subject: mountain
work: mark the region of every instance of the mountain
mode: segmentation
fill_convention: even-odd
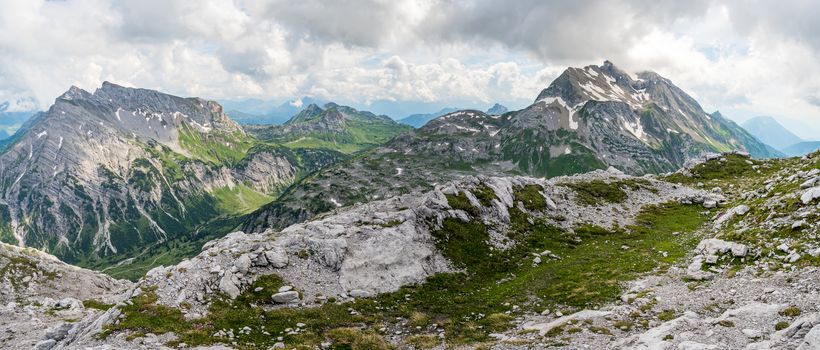
[[[286,147],[264,143],[247,135],[242,128],[223,113],[220,104],[197,98],[181,98],[150,90],[121,87],[107,82],[92,93],[73,87],[59,97],[49,109],[31,119],[9,142],[0,157],[0,240],[16,245],[34,247],[55,255],[65,261],[93,267],[107,267],[126,258],[141,258],[158,245],[172,242],[201,240],[205,235],[219,235],[217,229],[198,231],[217,217],[224,220],[252,210],[269,201],[302,176],[343,158],[341,153],[324,150],[294,150]],[[197,246],[188,244],[187,249],[196,250]]]
[[[486,111],[486,114],[491,115],[500,115],[505,113],[508,112],[508,108],[496,102],[493,106]]]
[[[304,97],[285,102],[279,105],[274,105],[274,102],[253,99],[240,101],[224,101],[223,103],[228,111],[225,113],[242,125],[250,124],[279,125],[284,123],[301,110],[303,106],[311,104],[323,104],[323,101],[310,97]]]
[[[788,146],[782,151],[789,156],[801,156],[820,150],[820,141],[804,141]]]
[[[708,115],[693,98],[656,73],[644,72],[633,78],[607,61],[601,66],[569,68],[539,94],[534,103],[525,109],[492,116],[474,109],[453,112],[430,121],[421,128],[399,135],[384,145],[368,153],[311,175],[289,189],[278,199],[250,215],[244,227],[249,231],[263,230],[268,227],[281,228],[337,207],[405,194],[417,189],[429,189],[440,183],[468,175],[522,175],[549,177],[574,174],[612,166],[631,174],[662,173],[676,170],[689,160],[710,152],[735,151],[749,152],[756,157],[775,157],[780,155],[719,114]]]
[[[783,150],[790,146],[802,141],[799,137],[784,127],[772,117],[766,116],[760,116],[749,119],[742,124],[743,128],[763,142],[779,150]]]
[[[421,127],[431,120],[439,117],[446,114],[451,113],[458,110],[458,108],[444,108],[435,113],[423,114],[413,114],[399,120],[397,122],[404,124],[409,125],[415,128],[419,128]]]
[[[397,123],[387,116],[374,114],[367,111],[359,111],[351,107],[329,103],[321,107],[315,104],[311,104],[280,126],[258,125],[252,125],[244,127],[250,134],[260,139],[281,144],[294,148],[320,148],[336,150],[346,153],[352,153],[380,145],[399,134],[410,130],[410,127]]]

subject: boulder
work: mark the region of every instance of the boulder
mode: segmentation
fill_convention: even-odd
[[[706,256],[713,255],[722,255],[731,252],[734,257],[745,257],[748,253],[748,246],[738,243],[725,241],[718,239],[711,238],[702,240],[698,245],[696,249],[697,251]]]
[[[55,308],[60,309],[74,309],[83,308],[82,302],[74,298],[64,298],[60,300],[55,304]]]
[[[235,299],[241,292],[236,283],[232,274],[227,272],[219,281],[219,290],[224,293],[228,295],[231,299]]]
[[[270,265],[276,268],[285,268],[288,264],[288,257],[285,251],[281,249],[272,249],[274,250],[269,250],[264,253],[266,259]]]
[[[371,293],[367,291],[358,289],[354,289],[349,292],[349,295],[354,298],[366,298],[371,297]]]
[[[817,198],[820,198],[820,186],[816,186],[810,188],[803,193],[800,198],[803,204],[808,204],[812,201]]]
[[[273,295],[272,296],[272,300],[277,303],[284,304],[290,303],[299,299],[299,293],[295,291],[287,291],[285,292],[280,292]]]
[[[237,271],[243,274],[247,274],[248,271],[251,265],[251,260],[246,253],[245,255],[241,255],[234,263],[235,268],[236,267]]]

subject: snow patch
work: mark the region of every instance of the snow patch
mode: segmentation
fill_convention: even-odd
[[[576,130],[578,127],[578,122],[575,120],[573,118],[576,112],[585,102],[585,101],[578,104],[570,108],[567,103],[560,97],[546,97],[542,99],[535,102],[542,102],[546,105],[551,105],[556,103],[563,108],[568,111],[569,115],[568,123],[571,130]]]
[[[623,120],[623,127],[628,131],[639,139],[644,140],[645,133],[644,133],[642,125],[639,121],[630,122],[625,120]]]
[[[41,132],[36,135],[38,140],[39,139],[42,138],[42,137],[47,135],[48,133],[47,131],[43,131]]]
[[[330,201],[335,205],[338,207],[339,207],[343,206],[334,198],[330,198]]]

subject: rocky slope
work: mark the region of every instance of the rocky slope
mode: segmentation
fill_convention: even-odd
[[[93,318],[103,313],[100,308],[107,309],[116,303],[124,300],[124,294],[131,286],[130,282],[113,279],[103,274],[79,268],[60,262],[56,257],[28,248],[22,248],[0,243],[0,315],[0,347],[7,349],[50,349],[56,342],[64,339],[77,320],[85,318]]]
[[[223,114],[219,104],[197,98],[181,98],[149,90],[127,88],[104,82],[93,94],[74,87],[58,98],[50,109],[31,120],[0,156],[0,239],[9,243],[41,249],[68,261],[91,265],[101,259],[113,256],[127,257],[137,250],[181,237],[197,237],[197,227],[216,217],[253,210],[303,175],[342,158],[342,154],[320,150],[293,150],[283,147],[264,144],[246,135],[240,127]]]
[[[309,222],[259,234],[234,233],[206,245],[199,255],[174,266],[155,269],[122,296],[130,299],[102,313],[90,314],[69,328],[57,347],[110,347],[119,348],[199,346],[268,347],[434,348],[457,344],[498,349],[594,348],[609,349],[812,349],[818,346],[817,262],[820,204],[820,154],[782,160],[755,160],[735,153],[709,156],[667,176],[630,177],[614,169],[546,180],[526,177],[469,177],[437,186],[434,190],[340,209]]]
[[[311,104],[280,126],[262,125],[245,126],[247,131],[258,138],[281,144],[294,148],[326,148],[347,153],[351,153],[374,147],[382,144],[396,135],[411,129],[383,115],[376,115],[370,112],[357,110],[347,106],[341,106],[334,103],[328,103],[322,108],[315,104]]]
[[[760,142],[741,128],[718,113],[707,114],[696,101],[665,78],[651,72],[644,72],[633,78],[606,61],[604,65],[568,69],[539,94],[534,103],[523,110],[493,116],[474,110],[457,111],[432,120],[420,128],[401,135],[373,151],[312,175],[286,192],[279,200],[260,209],[245,225],[246,231],[258,231],[268,227],[282,228],[336,207],[404,194],[417,188],[430,189],[436,184],[474,174],[550,177],[578,173],[612,166],[631,174],[657,173],[677,170],[688,160],[709,152],[738,150],[749,152],[756,158],[781,155]]]

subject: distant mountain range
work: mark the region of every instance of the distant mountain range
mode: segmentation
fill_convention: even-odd
[[[310,97],[304,97],[283,103],[277,106],[272,105],[269,101],[257,100],[231,101],[226,101],[222,102],[223,106],[227,110],[226,114],[241,124],[260,124],[281,125],[298,113],[306,106],[312,104],[322,105],[326,102]]]
[[[782,150],[803,140],[799,137],[784,127],[773,118],[768,116],[759,116],[746,121],[741,125],[753,135],[765,143],[777,149]]]
[[[612,166],[632,174],[656,173],[676,170],[688,160],[709,152],[744,151],[757,158],[776,157],[782,155],[718,113],[707,114],[695,100],[666,79],[653,72],[644,72],[633,77],[606,61],[602,66],[569,68],[539,94],[532,105],[521,110],[493,116],[477,110],[461,110],[433,119],[417,129],[397,136],[384,145],[365,154],[322,170],[290,188],[277,200],[260,209],[246,224],[246,230],[258,230],[270,227],[280,228],[336,207],[404,194],[417,189],[429,189],[437,184],[466,175],[525,175],[547,177],[578,173]]]
[[[765,143],[777,149],[788,156],[800,156],[814,151],[820,148],[820,141],[805,141],[790,131],[773,118],[768,116],[760,116],[748,120],[742,124],[747,131]]]
[[[449,108],[444,108],[435,113],[419,114],[413,114],[406,117],[398,120],[398,122],[417,128],[421,127],[431,120],[437,118],[441,116],[458,110],[458,108],[452,107],[447,107]]]
[[[419,114],[413,114],[397,121],[398,122],[409,125],[415,128],[420,128],[430,121],[446,114],[454,112],[459,110],[459,108],[449,107],[448,108],[444,108],[435,113]],[[509,110],[504,106],[498,103],[496,103],[487,110],[487,114],[494,115],[500,115],[505,113]]]
[[[786,155],[791,156],[801,156],[815,151],[820,149],[820,141],[802,141],[787,147],[782,150]]]

